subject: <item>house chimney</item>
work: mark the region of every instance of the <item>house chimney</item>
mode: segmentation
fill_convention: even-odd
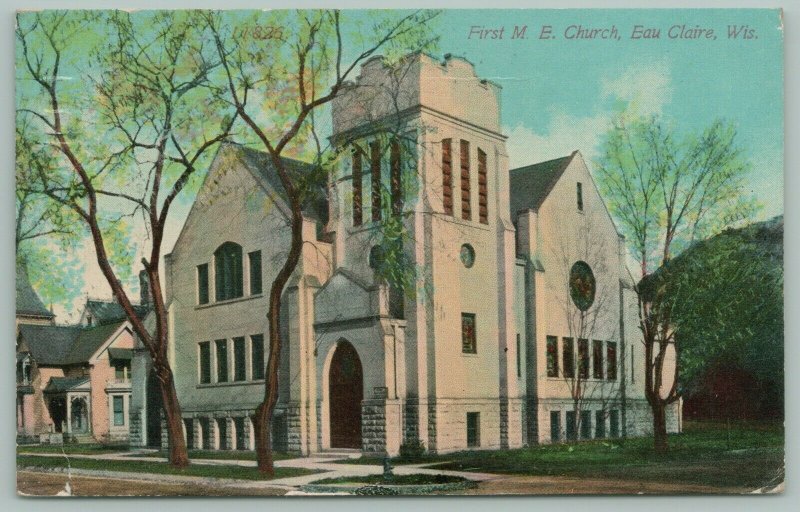
[[[149,305],[151,302],[151,292],[149,284],[149,279],[146,270],[142,269],[139,274],[140,294],[140,301],[141,305]]]

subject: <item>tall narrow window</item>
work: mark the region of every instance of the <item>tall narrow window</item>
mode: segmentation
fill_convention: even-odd
[[[392,211],[392,215],[399,216],[403,208],[402,185],[401,160],[401,148],[398,140],[393,140],[391,144],[390,161],[390,176]]]
[[[215,340],[216,350],[217,376],[217,382],[228,382],[228,353],[227,340],[223,339]]]
[[[234,359],[234,381],[242,381],[246,380],[246,366],[245,343],[245,337],[233,337]]]
[[[575,440],[577,437],[577,426],[576,413],[573,409],[572,411],[566,411],[566,436],[567,440]]]
[[[603,410],[597,410],[595,413],[595,438],[604,438],[606,434],[605,433],[605,414]]]
[[[521,376],[521,337],[519,333],[516,336],[516,353],[517,373],[517,377],[520,378]]]
[[[591,439],[592,423],[592,418],[591,411],[581,411],[580,422],[581,420],[581,425],[580,430],[582,439]]]
[[[476,347],[476,318],[474,314],[466,313],[462,313],[462,352],[465,353],[474,354],[477,352]]]
[[[113,420],[114,426],[121,426],[125,425],[124,408],[124,396],[115,395],[113,398]]]
[[[606,376],[608,380],[617,380],[617,353],[616,342],[607,342],[607,367]]]
[[[206,341],[199,344],[199,375],[200,383],[206,384],[211,382],[211,353],[210,342]]]
[[[619,437],[620,423],[620,417],[619,410],[611,410],[609,415],[610,431],[610,437],[615,438]]]
[[[264,344],[264,336],[260,334],[251,336],[251,371],[252,379],[256,380],[264,378],[265,371]]]
[[[547,336],[546,340],[547,362],[547,377],[558,377],[558,340],[556,336]],[[566,344],[565,346],[565,362],[566,360]]]
[[[466,412],[467,428],[467,447],[480,447],[480,412]]]
[[[381,155],[380,144],[377,142],[370,143],[371,159],[371,195],[372,221],[380,221],[382,217],[381,184]]]
[[[579,339],[578,342],[579,375],[579,379],[588,379],[589,375],[589,353],[588,340],[584,339]]]
[[[470,183],[470,150],[468,141],[461,140],[460,145],[461,195],[461,199],[462,219],[467,220],[471,220]]]
[[[577,201],[577,207],[579,211],[583,211],[583,206],[584,206],[583,202],[582,183],[578,182],[577,185],[576,189]]]
[[[246,450],[249,448],[248,444],[248,440],[246,436],[245,425],[247,418],[243,417],[236,417],[232,419],[234,426],[236,439],[234,448],[237,450]]]
[[[442,169],[443,191],[443,201],[444,213],[448,215],[453,215],[453,197],[452,174],[452,147],[451,139],[442,139]]]
[[[487,163],[487,155],[482,150],[478,149],[478,184],[479,192],[479,221],[483,224],[488,224],[488,194]]]
[[[630,347],[631,355],[630,359],[631,375],[631,383],[635,383],[635,375],[634,354],[634,347],[632,344]],[[624,374],[623,377],[624,379]]]
[[[360,226],[363,220],[362,211],[363,178],[362,159],[362,155],[361,150],[358,146],[354,146],[352,150],[352,183],[353,205],[353,226]]]
[[[208,269],[208,264],[202,264],[197,266],[197,276],[198,304],[207,304],[209,301],[209,292]]]
[[[560,411],[550,411],[550,426],[551,442],[555,443],[561,440],[561,418]]]
[[[242,249],[240,245],[232,242],[226,242],[219,247],[214,253],[215,259],[215,270],[216,300],[221,301],[235,298],[242,297],[243,293],[243,280]]]
[[[599,340],[593,340],[592,343],[593,359],[592,366],[593,370],[592,374],[593,378],[598,379],[603,379],[603,342]]]
[[[248,254],[250,277],[250,295],[257,295],[262,293],[262,278],[261,255],[261,251],[255,251]]]
[[[573,338],[563,338],[563,345],[562,349],[563,353],[563,376],[567,378],[574,378],[575,374],[574,347],[574,342]]]

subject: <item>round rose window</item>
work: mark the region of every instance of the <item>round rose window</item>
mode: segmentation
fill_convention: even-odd
[[[596,282],[592,271],[589,265],[582,261],[578,261],[572,267],[570,273],[569,282],[570,294],[573,302],[580,311],[586,311],[591,307],[594,301],[596,290]]]

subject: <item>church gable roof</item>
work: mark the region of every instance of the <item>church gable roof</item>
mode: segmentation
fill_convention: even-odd
[[[38,295],[33,288],[30,283],[26,267],[24,263],[17,263],[16,268],[16,315],[33,316],[51,319],[55,316],[45,306]]]
[[[567,156],[527,166],[510,170],[510,185],[511,195],[510,206],[512,219],[516,218],[518,211],[525,209],[537,210],[544,201],[578,152],[576,150]]]
[[[116,301],[98,300],[89,299],[86,304],[86,312],[92,316],[94,324],[99,325],[118,323],[128,319],[124,310],[120,304]],[[151,311],[151,306],[147,305],[133,305],[134,311],[139,319],[143,319]]]

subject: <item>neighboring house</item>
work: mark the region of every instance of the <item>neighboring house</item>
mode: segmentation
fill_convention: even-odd
[[[402,72],[389,75],[380,57],[364,62],[359,78],[333,102],[333,143],[344,151],[321,199],[309,199],[303,207],[303,254],[284,294],[280,392],[273,425],[274,448],[309,454],[328,449],[352,448],[396,455],[402,443],[419,440],[432,452],[508,448],[565,439],[643,434],[653,428],[643,394],[643,365],[631,286],[624,264],[624,247],[580,154],[510,171],[500,119],[499,86],[478,77],[468,61],[447,55],[443,62],[420,53],[409,57]],[[171,254],[165,256],[165,286],[170,325],[170,353],[190,448],[252,449],[252,414],[262,398],[268,340],[266,315],[269,287],[289,248],[289,205],[267,157],[260,152],[227,143],[218,151]],[[408,234],[403,251],[418,275],[418,289],[404,294],[376,276],[384,220],[400,217]],[[586,390],[577,409],[570,385],[578,374]],[[681,429],[678,407],[670,411],[670,431]],[[138,443],[158,444],[156,429]],[[145,372],[140,372],[136,388],[146,394]],[[591,329],[574,319],[592,317]],[[150,400],[152,393],[137,401],[142,409]]]
[[[38,441],[43,434],[62,433],[65,439],[81,441],[126,441],[129,436],[129,413],[131,390],[131,363],[133,352],[133,335],[129,323],[111,301],[88,300],[82,319],[93,317],[92,324],[64,325],[19,323],[17,338],[17,433],[20,441]]]

